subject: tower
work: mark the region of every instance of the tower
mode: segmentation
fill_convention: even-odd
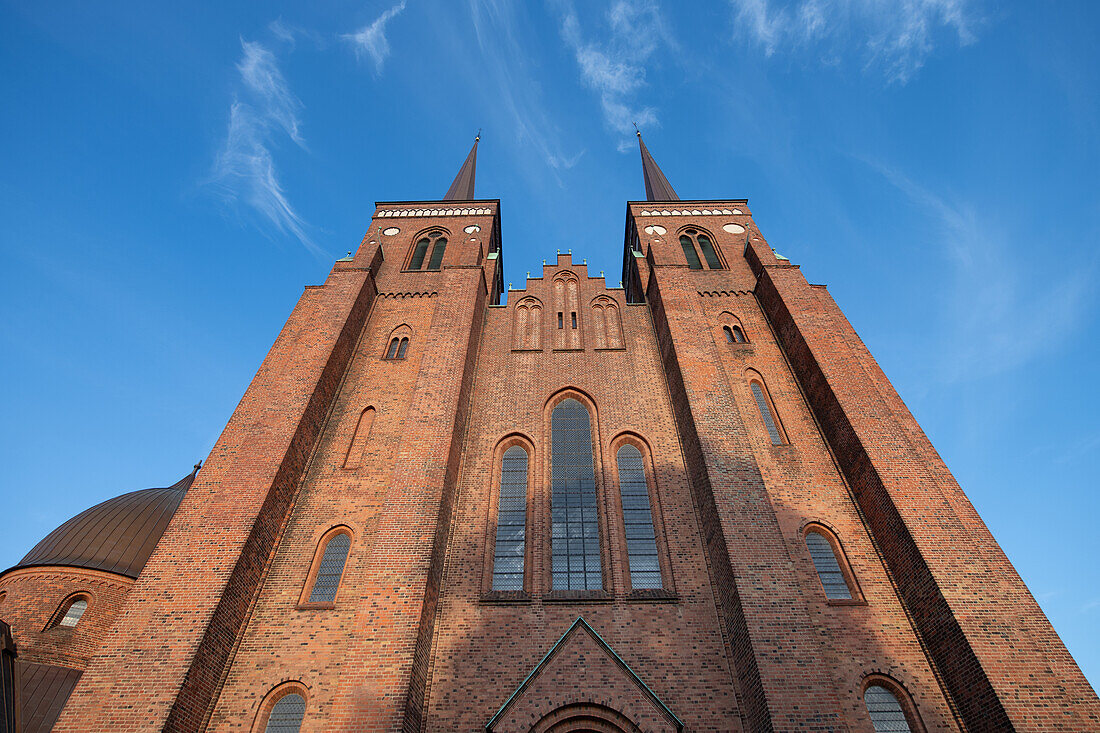
[[[324,284],[307,288],[200,471],[176,487],[176,505],[140,545],[150,550],[110,605],[90,596],[80,623],[98,631],[78,669],[57,655],[54,665],[77,673],[56,730],[159,730],[646,731],[1085,730],[1100,726],[1100,703],[1045,617],[894,390],[827,292],[769,247],[744,199],[681,200],[639,137],[646,200],[626,203],[622,287],[614,288],[563,253],[520,289],[504,291],[500,201],[474,198],[478,138],[442,200],[379,202],[356,254],[337,261]],[[53,585],[18,585],[41,562],[37,551],[0,577],[1,611],[30,657],[65,643],[50,620],[39,638],[23,632],[79,590],[87,564],[53,552],[56,563],[75,569]],[[83,546],[108,546],[122,531],[104,522],[84,522]]]

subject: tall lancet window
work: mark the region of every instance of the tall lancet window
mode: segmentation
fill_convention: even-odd
[[[505,451],[501,463],[500,486],[492,586],[493,590],[523,590],[524,582],[526,506],[528,466],[528,455],[522,446],[514,445]]]
[[[552,441],[551,449],[552,567],[553,590],[599,590],[603,588],[590,416],[588,410],[576,399],[566,398],[554,408],[551,421]]]
[[[411,253],[407,268],[409,270],[423,270],[427,259],[427,270],[438,271],[441,266],[447,245],[446,234],[440,230],[423,234],[417,241]]]
[[[633,589],[662,588],[662,583],[652,513],[642,454],[635,445],[625,444],[617,451],[617,463],[631,583]]]

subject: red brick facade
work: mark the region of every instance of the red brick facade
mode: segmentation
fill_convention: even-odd
[[[338,262],[324,285],[307,289],[134,586],[101,580],[103,622],[77,628],[102,643],[57,649],[32,623],[31,597],[60,601],[63,570],[24,569],[3,577],[4,614],[33,658],[86,669],[55,729],[67,731],[260,730],[283,693],[302,696],[304,730],[492,731],[540,730],[871,731],[873,724],[862,694],[872,683],[895,693],[914,731],[1100,730],[1100,703],[1039,608],[889,383],[824,288],[807,284],[797,267],[772,253],[743,201],[629,203],[622,288],[611,288],[564,254],[519,290],[503,293],[500,217],[497,201],[381,203],[355,257]],[[564,591],[553,587],[552,412],[566,398],[581,403],[590,415],[602,590]],[[514,445],[527,453],[522,591],[492,589],[504,451]],[[626,444],[642,454],[662,588],[633,588],[617,453]],[[350,545],[334,602],[310,602],[327,538],[346,533]],[[828,599],[805,539],[810,529],[827,538],[851,598]],[[722,266],[690,269],[678,236],[688,226],[710,236]],[[429,230],[449,240],[438,271],[410,269],[417,241]],[[392,339],[409,339],[403,358],[387,358]],[[731,342],[723,328],[735,326],[746,343]]]

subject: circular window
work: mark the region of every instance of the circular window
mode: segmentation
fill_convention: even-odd
[[[399,233],[400,229],[396,227],[389,227],[383,231],[383,235],[384,234],[388,236],[393,236]]]
[[[465,233],[473,233],[478,232],[481,230],[480,226],[475,224],[476,225],[470,225],[464,228]]]
[[[649,225],[644,228],[644,231],[648,234],[654,235],[655,234],[660,235],[664,235],[667,230],[663,227],[659,225]]]
[[[735,223],[728,223],[723,226],[724,230],[729,233],[738,234],[744,233],[746,231],[743,226]]]

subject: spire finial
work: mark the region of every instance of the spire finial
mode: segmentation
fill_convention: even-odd
[[[665,176],[650,154],[643,141],[639,130],[637,134],[642,161],[644,182],[646,191],[646,197],[648,201],[671,201],[680,199],[673,189]]]
[[[640,130],[637,125],[636,122],[631,122],[634,127],[637,135],[640,139],[641,135]]]
[[[480,127],[475,141],[467,157],[450,187],[442,200],[452,200],[465,201],[475,199],[474,191],[477,149],[480,137]]]

